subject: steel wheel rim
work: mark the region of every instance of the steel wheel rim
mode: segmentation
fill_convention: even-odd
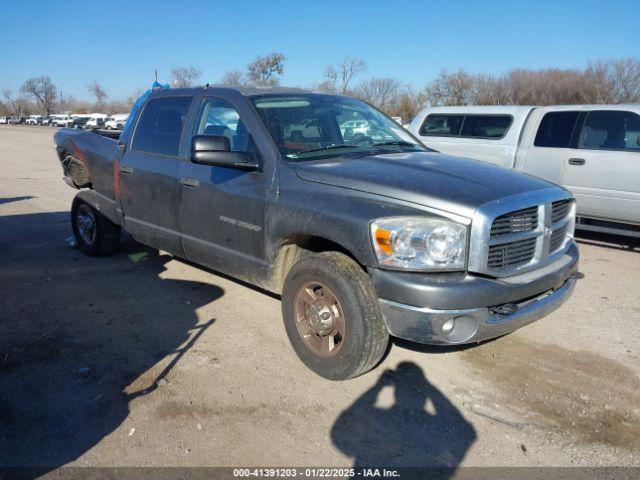
[[[307,347],[315,354],[322,357],[331,357],[337,354],[344,344],[346,325],[343,309],[335,293],[321,282],[314,281],[306,283],[299,288],[294,301],[294,315],[297,331]]]
[[[79,235],[85,244],[90,245],[94,243],[96,235],[96,226],[95,217],[90,208],[86,205],[81,205],[78,209],[76,220],[76,224]]]

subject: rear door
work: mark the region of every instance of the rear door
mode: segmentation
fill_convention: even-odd
[[[125,226],[135,239],[145,244],[177,254],[182,253],[179,223],[179,189],[178,178],[182,160],[180,156],[180,143],[183,130],[192,100],[190,96],[157,97],[147,102],[136,126],[130,145],[121,159],[117,170],[119,190],[118,194],[123,212]]]
[[[640,223],[640,115],[631,111],[615,110],[593,110],[584,112],[579,123],[576,136],[577,149],[573,150],[565,168],[564,183],[576,196],[579,215],[625,222]]]
[[[265,209],[268,178],[263,172],[197,164],[185,160],[180,168],[180,213],[184,252],[190,260],[245,279],[248,272],[267,268],[264,251]],[[191,135],[214,135],[228,137],[231,151],[252,152],[260,159],[259,154],[247,125],[236,106],[229,100],[221,97],[205,96],[200,102]]]
[[[532,144],[529,148],[526,157],[524,168],[525,172],[545,179],[558,184],[563,184],[564,169],[568,161],[572,156],[574,152],[571,148],[571,141],[580,112],[575,110],[549,111],[543,115],[539,124]]]

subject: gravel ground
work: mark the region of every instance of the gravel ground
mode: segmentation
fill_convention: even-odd
[[[278,298],[129,241],[119,253],[106,258],[89,258],[65,244],[70,232],[68,209],[75,192],[63,183],[52,142],[53,128],[1,126],[0,134],[0,465],[59,466],[350,466],[354,464],[480,466],[640,466],[640,295],[640,245],[617,237],[592,236],[580,238],[582,280],[568,303],[550,316],[501,339],[465,349],[440,349],[396,342],[381,367],[351,382],[332,383],[313,375],[296,358],[285,336]]]

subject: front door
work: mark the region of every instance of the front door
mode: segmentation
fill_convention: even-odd
[[[225,167],[201,165],[185,161],[180,166],[180,215],[185,255],[192,261],[212,267],[229,274],[246,279],[248,271],[266,270],[264,238],[266,190],[268,180],[261,171],[246,171]],[[235,107],[228,100],[217,97],[204,97],[201,101],[191,135],[214,135],[227,137],[232,151],[246,152],[250,151],[260,157],[251,135]]]
[[[118,176],[119,197],[124,216],[124,225],[128,232],[139,242],[177,254],[182,254],[179,223],[179,188],[178,183],[181,161],[179,157],[180,140],[192,97],[158,97],[147,103],[138,122],[129,148],[121,158],[117,172]]]

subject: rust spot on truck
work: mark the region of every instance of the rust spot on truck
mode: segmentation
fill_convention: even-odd
[[[640,380],[631,369],[620,363],[592,352],[568,350],[555,345],[530,343],[515,335],[462,351],[461,356],[475,372],[491,381],[499,393],[499,399],[493,399],[510,410],[539,417],[538,423],[562,433],[568,432],[583,442],[608,444],[619,447],[635,449],[640,448]]]

